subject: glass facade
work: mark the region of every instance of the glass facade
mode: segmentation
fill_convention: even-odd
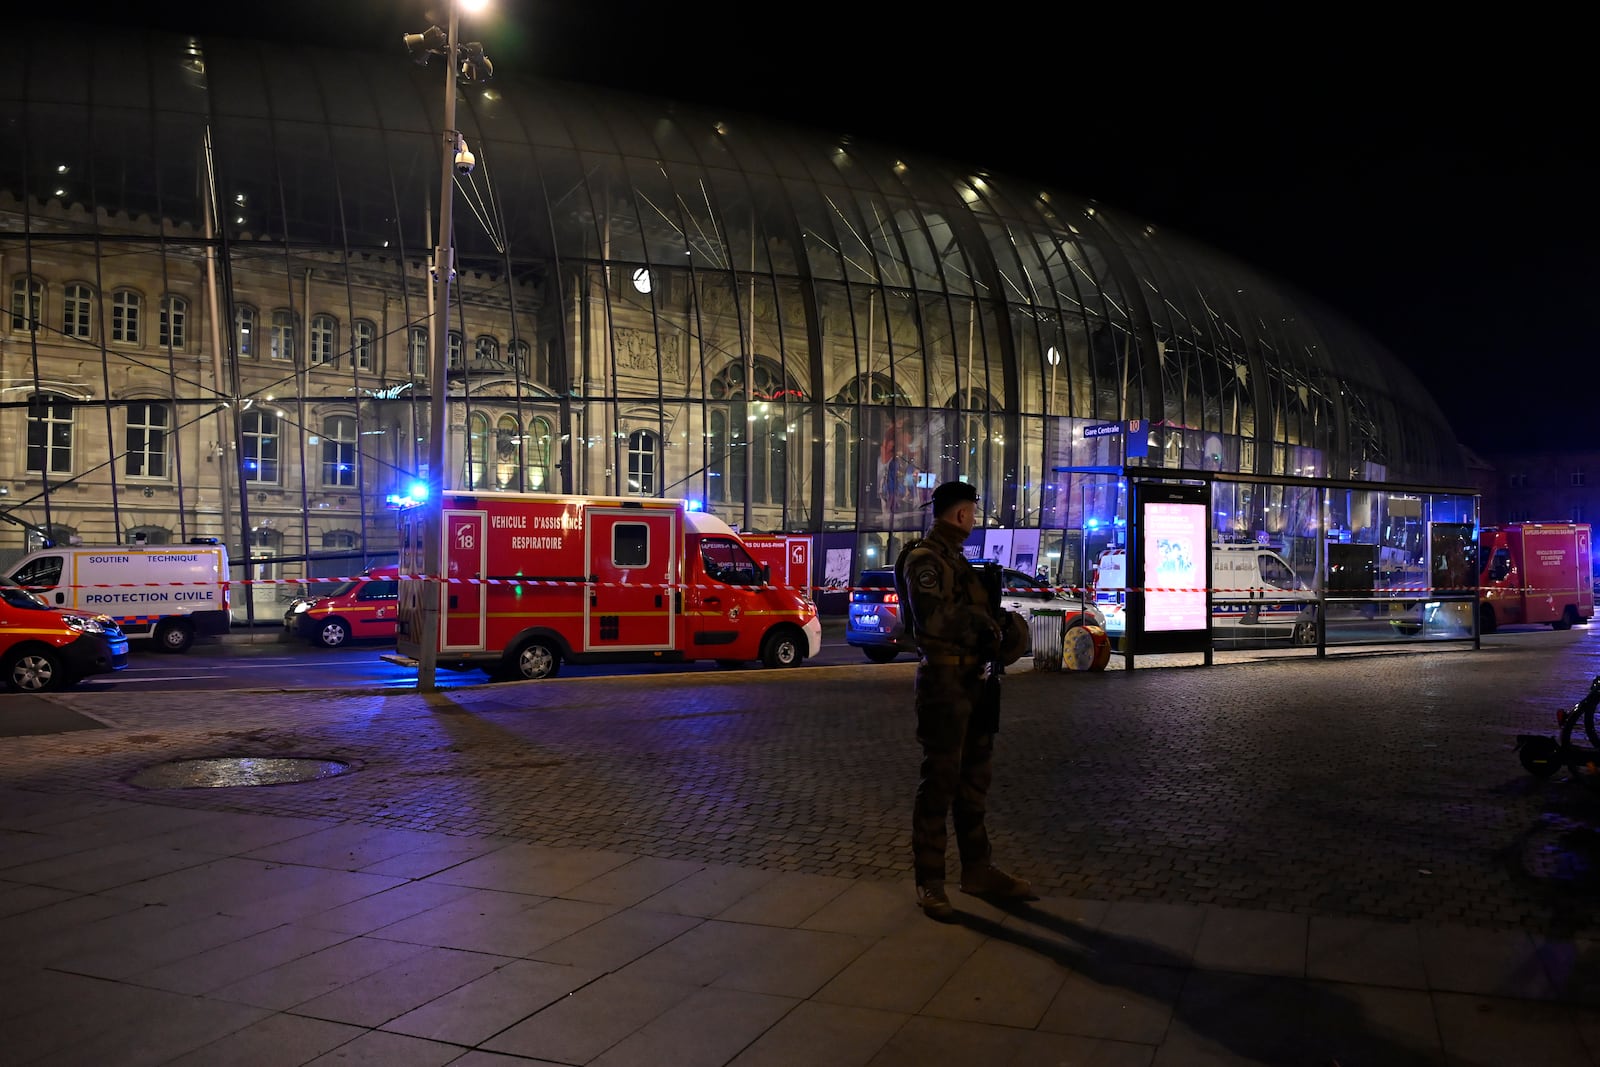
[[[692,498],[744,530],[847,536],[858,569],[927,523],[922,505],[937,482],[960,477],[978,485],[987,526],[1035,531],[1059,552],[1104,489],[1061,468],[1120,462],[1119,441],[1084,436],[1091,424],[1141,419],[1150,467],[1275,478],[1454,486],[1469,484],[1455,437],[1424,388],[1387,353],[1339,317],[1221,255],[1059,190],[844,139],[587,88],[536,83],[506,70],[487,87],[462,88],[457,120],[479,164],[455,185],[456,275],[448,311],[447,427],[429,427],[430,267],[439,196],[443,72],[392,57],[161,35],[103,37],[41,26],[0,78],[0,270],[11,298],[0,347],[0,555],[18,555],[42,530],[69,529],[84,543],[114,543],[130,528],[223,538],[240,561],[251,546],[274,557],[262,575],[327,573],[305,561],[340,550],[357,563],[394,553],[395,531],[382,502],[417,476],[431,434],[444,433],[450,486]]]

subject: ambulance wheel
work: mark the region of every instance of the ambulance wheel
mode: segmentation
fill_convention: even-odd
[[[1577,619],[1576,609],[1568,604],[1561,618],[1552,622],[1552,629],[1560,631],[1569,629],[1573,626]]]
[[[884,646],[864,646],[863,651],[867,659],[875,663],[887,663],[893,661],[898,655],[898,649]]]
[[[761,651],[762,663],[769,668],[774,668],[798,666],[804,660],[804,648],[801,637],[796,632],[780,629],[768,635],[764,640]]]
[[[316,632],[316,642],[324,647],[336,647],[344,644],[350,639],[350,631],[348,625],[340,618],[330,618],[325,620]]]
[[[173,619],[162,620],[154,632],[154,640],[157,648],[161,651],[171,653],[180,653],[188,650],[193,641],[193,629],[184,621]]]
[[[1480,634],[1493,634],[1497,628],[1497,621],[1494,609],[1490,604],[1480,604],[1479,613],[1479,628]]]
[[[42,646],[30,649],[20,649],[5,658],[2,670],[5,688],[19,692],[40,692],[58,690],[69,686],[73,681],[58,655],[52,650]]]
[[[501,676],[513,680],[536,680],[555,676],[559,671],[561,660],[559,651],[548,640],[536,638],[523,643],[510,658],[508,668]]]

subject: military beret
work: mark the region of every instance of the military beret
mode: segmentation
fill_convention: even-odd
[[[951,481],[940,484],[934,491],[931,502],[933,515],[938,518],[951,508],[963,502],[975,501],[979,498],[976,487],[969,483],[958,481]]]

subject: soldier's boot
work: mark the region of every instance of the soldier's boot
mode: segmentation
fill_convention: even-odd
[[[938,920],[945,921],[952,918],[954,910],[949,900],[943,883],[928,883],[916,885],[917,906],[929,917]]]
[[[1028,880],[1016,877],[988,863],[971,869],[963,869],[961,888],[963,892],[974,895],[1005,899],[1031,900],[1037,899]]]

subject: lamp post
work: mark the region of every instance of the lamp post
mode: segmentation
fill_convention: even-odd
[[[434,253],[434,299],[430,317],[429,416],[423,562],[427,587],[422,599],[422,626],[418,675],[418,691],[435,691],[441,613],[445,597],[443,529],[444,492],[447,487],[447,442],[449,434],[447,396],[449,294],[453,272],[453,184],[455,171],[470,173],[474,160],[456,126],[457,78],[481,82],[492,76],[492,67],[478,44],[460,46],[458,40],[460,6],[481,11],[487,0],[448,0],[448,30],[442,31],[435,25],[422,34],[404,34],[404,42],[418,62],[425,64],[430,55],[443,55],[446,59],[438,239]]]

